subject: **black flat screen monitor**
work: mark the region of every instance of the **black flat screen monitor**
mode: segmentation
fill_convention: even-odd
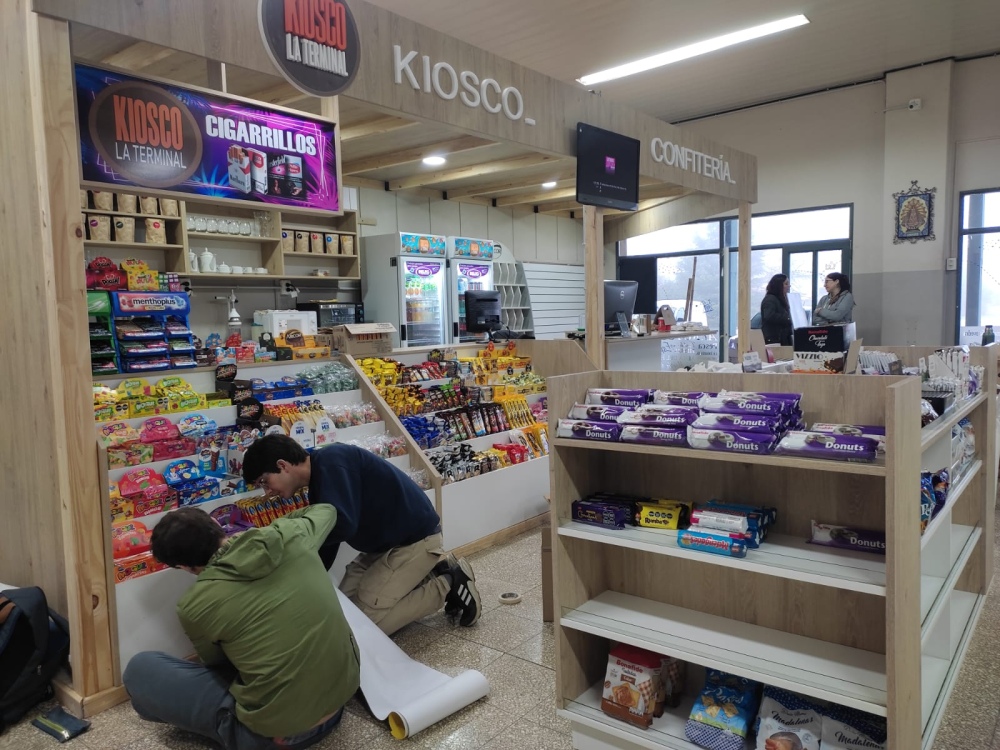
[[[638,207],[640,142],[635,139],[580,122],[577,127],[576,201],[581,204],[599,206],[635,212]]]
[[[470,290],[465,292],[465,306],[466,330],[470,333],[488,333],[501,328],[501,303],[499,291],[487,290]]]
[[[627,280],[604,280],[604,320],[606,332],[619,330],[617,317],[618,313],[623,313],[629,324],[634,310],[638,288],[638,282]]]

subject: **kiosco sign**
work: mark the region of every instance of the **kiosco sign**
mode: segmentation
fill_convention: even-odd
[[[119,188],[128,186],[167,189],[177,192],[332,211],[339,210],[333,123],[275,112],[219,96],[140,79],[79,64],[75,70],[80,132],[83,180]]]
[[[292,85],[305,93],[321,97],[337,95],[348,87],[357,73],[360,62],[360,40],[357,26],[348,5],[341,0],[259,0],[258,19],[265,48],[277,68]]]

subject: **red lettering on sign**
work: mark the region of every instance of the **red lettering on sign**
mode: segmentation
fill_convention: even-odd
[[[149,122],[148,129],[148,139],[149,145],[155,147],[160,145],[161,137],[157,117],[158,108],[155,102],[148,102],[145,106],[146,116]]]
[[[343,3],[332,0],[284,0],[284,26],[285,32],[322,44],[346,50],[347,46],[347,33],[346,8]]]
[[[115,139],[122,142],[183,150],[184,139],[181,108],[135,98],[122,96],[115,94],[113,100],[115,131]]]
[[[116,94],[113,98],[114,117],[116,133],[116,140],[122,141],[131,142],[132,138],[131,133],[126,120],[126,115],[127,99]]]

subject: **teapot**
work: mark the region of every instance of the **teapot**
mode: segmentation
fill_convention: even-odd
[[[200,255],[199,263],[200,271],[203,273],[217,272],[216,263],[216,259],[213,253],[212,253],[206,248]]]

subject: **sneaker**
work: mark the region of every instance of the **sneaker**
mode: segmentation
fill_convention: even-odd
[[[461,613],[459,624],[465,627],[471,626],[477,622],[481,614],[481,598],[475,583],[474,572],[466,559],[462,558],[452,570],[453,584],[447,600],[446,612],[451,609],[456,614],[459,609]]]
[[[455,579],[454,572],[458,567],[458,561],[450,551],[446,556],[439,561],[434,567],[431,572],[432,576],[441,576],[448,575],[452,576],[452,582]],[[445,615],[451,619],[456,619],[461,615],[462,609],[461,602],[449,592],[445,605]]]

